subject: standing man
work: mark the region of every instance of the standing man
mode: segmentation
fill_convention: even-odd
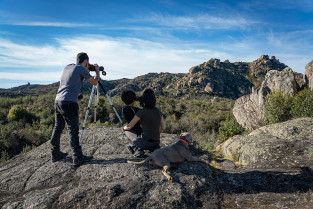
[[[60,151],[60,137],[66,122],[70,138],[70,145],[72,149],[73,153],[73,165],[78,166],[84,163],[93,159],[93,156],[87,156],[83,155],[81,147],[79,143],[79,127],[78,96],[84,79],[93,85],[97,85],[99,78],[99,67],[95,64],[96,75],[92,77],[89,72],[89,56],[85,53],[82,52],[77,55],[76,60],[76,64],[70,64],[65,67],[61,76],[59,89],[58,89],[55,100],[55,123],[53,131],[50,142],[51,146],[52,162],[58,161],[66,157],[68,153],[64,153]]]

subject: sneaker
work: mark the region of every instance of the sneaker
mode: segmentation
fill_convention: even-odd
[[[134,157],[141,158],[145,157],[144,156],[144,151],[140,149],[138,150],[136,150],[135,154],[134,152]]]
[[[58,154],[54,155],[52,155],[52,159],[51,157],[52,162],[56,162],[64,158],[69,154],[67,153],[59,152]]]
[[[77,167],[81,165],[86,163],[87,162],[91,161],[93,158],[93,156],[87,156],[83,155],[80,157],[74,158],[73,160],[73,164],[76,168]]]

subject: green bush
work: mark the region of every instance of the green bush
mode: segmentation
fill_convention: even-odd
[[[18,134],[19,130],[23,129],[24,126],[22,121],[16,122],[18,121],[11,121],[13,122],[4,125],[0,125],[0,151],[6,150],[7,151],[10,149],[12,149],[18,145],[19,143],[19,139]]]
[[[301,91],[296,95],[294,97],[291,106],[291,114],[294,118],[305,117],[313,117],[313,90],[307,89],[305,89]]]
[[[265,125],[275,123],[286,121],[292,118],[290,111],[291,109],[292,97],[283,95],[281,92],[274,92],[274,93],[267,95],[265,99],[264,108],[265,109],[264,122]]]
[[[201,148],[207,150],[213,150],[216,142],[217,138],[215,131],[209,131],[204,134],[197,132],[194,134],[193,135],[193,139],[198,142]]]
[[[226,120],[221,122],[221,127],[220,125],[218,137],[219,142],[222,142],[235,135],[240,134],[244,132],[244,128],[239,125],[234,116],[227,116]]]
[[[31,121],[33,117],[31,113],[26,110],[25,108],[20,105],[13,105],[10,109],[8,114],[7,117],[9,121],[18,121],[22,119],[24,119],[29,122],[30,121]]]

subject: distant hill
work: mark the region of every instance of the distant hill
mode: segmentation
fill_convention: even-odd
[[[20,96],[35,95],[39,95],[51,93],[55,94],[57,91],[59,84],[59,82],[55,82],[57,83],[47,84],[49,85],[30,84],[22,85],[20,86],[7,89],[0,89],[0,96],[15,97]]]
[[[154,89],[157,95],[162,95],[170,97],[180,97],[184,96],[188,97],[193,96],[206,95],[231,98],[232,99],[236,99],[244,95],[251,93],[253,87],[258,87],[263,80],[267,72],[271,70],[276,70],[281,71],[288,66],[286,66],[273,56],[270,59],[268,55],[262,55],[260,58],[250,63],[246,62],[236,62],[232,63],[227,60],[222,62],[218,59],[211,59],[206,62],[190,68],[188,73],[181,73],[177,74],[171,73],[150,73],[131,79],[121,79],[108,81],[102,80],[101,82],[110,96],[120,95],[123,90],[130,88],[137,92],[140,92],[149,87]],[[47,85],[24,85],[4,90],[0,90],[0,96],[37,95],[56,92],[59,85],[59,82]],[[91,90],[91,85],[87,82],[85,82],[81,91],[88,94]]]

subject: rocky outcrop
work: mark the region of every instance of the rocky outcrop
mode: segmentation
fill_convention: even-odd
[[[274,70],[270,71],[266,74],[265,78],[260,88],[256,90],[253,90],[251,94],[243,96],[236,100],[233,109],[233,113],[238,123],[242,126],[247,129],[252,130],[261,126],[264,116],[264,105],[265,97],[269,94],[275,92],[280,92],[285,95],[293,96],[299,92],[300,88],[296,80],[296,75],[291,68],[287,67],[282,71],[278,71]]]
[[[274,207],[285,208],[309,208],[313,203],[313,195],[312,158],[312,119],[300,119],[295,121],[261,129],[249,135],[249,139],[239,139],[233,138],[222,145],[225,153],[230,154],[235,152],[240,153],[239,160],[246,165],[239,167],[229,160],[216,161],[213,168],[210,164],[195,162],[186,162],[174,165],[171,173],[175,182],[168,182],[161,173],[161,169],[146,165],[138,166],[126,163],[128,159],[136,160],[126,150],[120,128],[94,127],[85,130],[82,144],[85,154],[94,154],[94,160],[75,169],[71,165],[71,156],[55,164],[50,161],[49,147],[48,143],[8,161],[0,166],[0,207],[5,208],[189,208],[270,208]],[[162,134],[161,145],[166,146],[176,141],[178,136],[166,134]],[[205,151],[192,147],[192,153],[204,160],[210,160],[210,155]],[[62,150],[69,152],[68,137],[65,133],[61,139]],[[237,140],[241,145],[236,144]]]
[[[313,61],[312,61],[306,65],[305,68],[305,79],[308,87],[312,89],[313,89]]]
[[[264,78],[267,73],[272,70],[275,70],[280,71],[287,67],[285,64],[279,62],[279,60],[274,57],[276,56],[272,56],[269,60],[269,56],[267,55],[261,55],[260,58],[250,63],[249,64],[250,71],[253,76],[259,78],[257,77],[262,77]]]
[[[245,167],[262,168],[281,168],[304,167],[309,167],[313,172],[313,118],[300,118],[284,122],[265,126],[255,130],[246,136],[241,136],[239,135],[232,137],[220,145],[220,148],[226,156],[231,156],[235,153],[239,153],[239,162],[243,164]]]
[[[217,209],[218,201],[217,190],[212,171],[208,164],[183,162],[172,174],[176,183],[168,182],[161,173],[162,169],[157,169],[147,165],[139,166],[127,164],[128,159],[136,160],[127,152],[122,135],[122,130],[117,128],[91,127],[84,132],[82,144],[85,153],[94,155],[95,159],[87,164],[75,169],[71,165],[71,156],[60,162],[52,163],[50,159],[49,144],[47,143],[27,153],[8,161],[0,167],[0,207],[5,208],[179,208],[203,207],[210,205]],[[162,146],[169,145],[177,140],[177,136],[163,134],[162,139]],[[61,146],[63,150],[69,152],[68,135],[63,135],[61,139]],[[208,154],[199,152],[200,157],[208,160]]]
[[[265,79],[262,84],[262,87],[268,88],[273,92],[278,92],[278,91],[285,95],[292,96],[293,96],[298,93],[299,89],[300,89],[298,84],[297,84],[295,75],[291,68],[287,67],[282,71],[278,71],[274,70],[270,71],[266,74]]]
[[[218,59],[212,59],[202,64],[191,68],[190,67],[189,73],[185,75],[177,85],[176,88],[181,89],[188,89],[192,88],[197,95],[201,94],[218,96],[232,98],[237,98],[250,92],[253,85],[251,83],[246,76],[249,70],[247,63],[238,62],[234,63],[227,61],[222,62]]]
[[[309,204],[313,203],[312,197],[313,177],[313,122],[313,118],[302,118],[273,125],[262,127],[252,132],[246,136],[234,136],[223,143],[218,147],[225,156],[237,156],[243,167],[234,172],[226,174],[220,178],[228,186],[233,185],[229,195],[225,195],[230,203],[237,203],[236,208],[242,208],[250,200],[250,208],[271,208],[269,205],[265,206],[260,202],[267,201],[274,203],[270,206],[274,208],[310,208]],[[267,188],[264,193],[252,195],[248,194],[240,197],[231,193],[240,189],[247,191],[257,187],[262,188]],[[302,200],[295,198],[291,188],[300,191],[310,191],[303,193]],[[277,199],[284,198],[288,199],[288,206]],[[271,195],[267,192],[276,190]],[[282,193],[278,194],[276,189]],[[225,186],[223,183],[221,187]]]
[[[252,93],[248,95],[243,96],[236,100],[232,111],[238,123],[243,127],[247,129],[252,130],[262,126],[262,122],[264,117],[264,99],[267,94],[269,94],[270,90],[271,89],[261,87],[261,88],[257,90],[253,89]]]
[[[272,70],[282,71],[283,69],[287,67],[285,64],[278,62],[280,61],[274,57],[276,56],[272,56],[269,60],[269,56],[267,55],[261,55],[260,58],[250,63],[249,64],[249,72],[250,80],[253,84],[255,88],[259,88],[263,81],[267,73]]]

